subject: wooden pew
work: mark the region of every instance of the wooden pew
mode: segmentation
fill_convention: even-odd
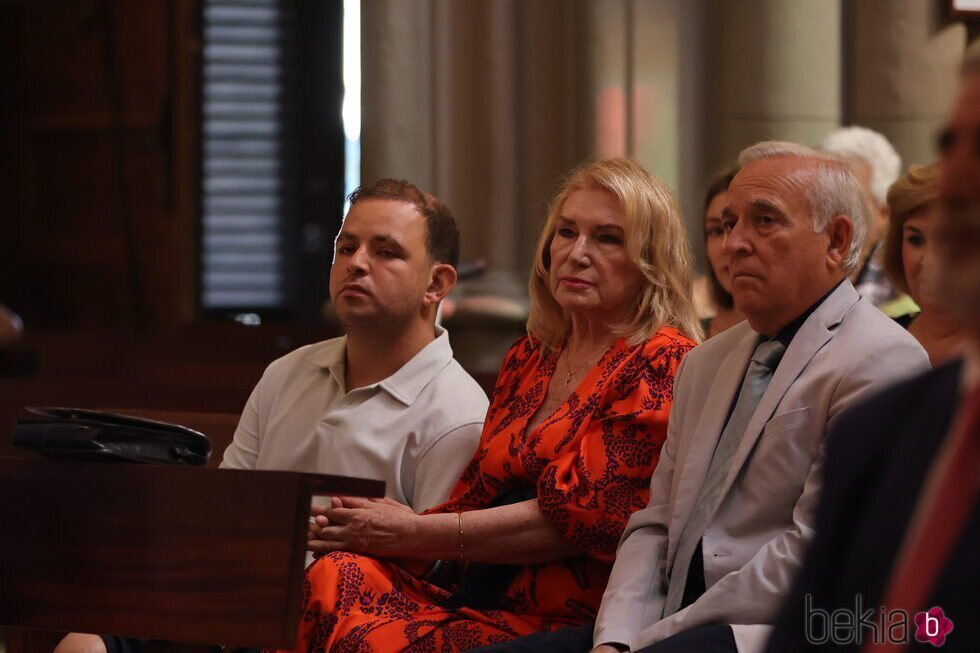
[[[230,322],[198,324],[178,333],[87,332],[31,330],[16,352],[6,352],[0,366],[0,456],[33,457],[28,453],[11,447],[10,437],[15,419],[30,417],[23,406],[65,406],[104,409],[185,425],[208,434],[213,446],[209,467],[217,467],[237,425],[238,416],[267,364],[299,346],[337,335],[320,325],[295,325],[268,323],[257,329]],[[0,636],[0,649],[5,643],[7,653],[49,653],[64,633],[52,631],[5,628]],[[155,642],[150,650],[190,652],[192,648]]]
[[[239,418],[238,412],[247,400],[247,393],[209,389],[189,391],[185,387],[133,383],[114,379],[39,379],[0,379],[0,457],[33,458],[33,454],[11,447],[11,435],[15,419],[31,417],[22,407],[29,405],[69,405],[75,407],[99,408],[183,425],[205,433],[211,441],[212,451],[208,466],[215,469],[220,463],[224,450],[231,441]],[[50,653],[66,633],[61,631],[14,628],[6,627],[0,633],[0,645],[4,645],[7,653]],[[155,641],[147,653],[207,653],[207,647]],[[180,410],[164,410],[165,407],[174,407]]]
[[[103,397],[113,396],[117,401],[149,404],[151,396],[161,403],[182,403],[187,395],[170,389],[137,386],[132,384],[97,383],[93,385],[65,382],[61,383],[0,380],[0,421],[2,430],[0,440],[0,456],[34,458],[33,454],[10,446],[10,436],[14,419],[31,416],[22,409],[23,405],[71,404],[76,406],[97,408],[180,425],[200,431],[209,437],[212,447],[208,468],[217,468],[221,461],[224,450],[232,440],[239,418],[238,413],[223,413],[137,408],[115,405],[99,406]],[[50,653],[67,632],[56,630],[42,630],[5,627],[0,630],[0,645],[5,646],[6,653]],[[155,641],[148,648],[147,653],[208,653],[208,646]],[[191,394],[196,405],[230,405],[213,394]],[[70,397],[73,402],[63,401],[64,397]]]
[[[0,574],[5,590],[0,595],[0,624],[16,627],[110,633],[171,641],[269,647],[290,647],[294,642],[299,619],[307,517],[313,494],[384,495],[384,482],[333,476],[264,471],[214,470],[183,467],[0,459],[0,521],[6,528],[0,542]],[[52,644],[42,635],[15,631],[6,644],[16,646]]]

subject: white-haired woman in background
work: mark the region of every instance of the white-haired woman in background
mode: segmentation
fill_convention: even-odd
[[[825,137],[819,148],[843,159],[857,179],[864,195],[871,220],[867,227],[869,232],[861,254],[860,264],[850,278],[859,294],[878,306],[883,306],[898,298],[898,294],[885,273],[881,253],[883,238],[888,226],[889,212],[886,198],[889,188],[901,174],[901,158],[888,140],[881,134],[865,127],[850,126],[833,131]]]

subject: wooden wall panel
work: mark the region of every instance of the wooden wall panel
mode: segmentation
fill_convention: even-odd
[[[2,187],[4,216],[0,224],[0,273],[0,299],[23,314],[29,326],[65,327],[177,328],[194,318],[197,163],[197,100],[198,8],[196,0],[54,0],[41,3],[1,3],[4,43],[0,49],[13,91],[2,103]]]

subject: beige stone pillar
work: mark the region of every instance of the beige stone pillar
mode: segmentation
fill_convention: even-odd
[[[677,193],[679,180],[681,102],[679,97],[680,81],[679,71],[682,54],[680,47],[680,22],[681,2],[677,0],[651,0],[633,4],[630,19],[633,35],[632,56],[632,154]]]
[[[632,67],[633,63],[633,36],[631,3],[627,0],[594,0],[588,4],[588,41],[590,45],[589,60],[588,101],[592,109],[593,123],[591,127],[593,143],[592,150],[596,156],[605,158],[631,155],[633,151],[634,114],[631,110],[633,91]]]
[[[361,137],[362,179],[367,182],[386,177],[405,178],[425,189],[432,189],[435,181],[433,149],[432,38],[432,0],[362,0],[362,122]]]
[[[866,126],[880,132],[890,140],[902,157],[904,168],[913,163],[926,163],[935,159],[935,135],[942,124],[956,90],[958,65],[966,42],[966,28],[960,23],[944,26],[947,7],[945,0],[860,0],[851,6],[848,14],[850,53],[846,68],[847,103],[845,122]]]
[[[526,304],[526,289],[534,247],[550,199],[562,174],[590,154],[592,143],[587,0],[362,0],[362,176],[366,179],[396,175],[415,181],[445,199],[455,214],[461,231],[463,260],[485,258],[492,271],[464,289],[474,295],[484,290],[513,299],[516,308],[497,320],[460,311],[451,327],[454,349],[472,370],[495,371],[504,350],[522,333],[521,304]]]
[[[435,0],[433,20],[434,113],[433,118],[435,188],[454,210],[463,232],[463,258],[486,258],[494,270],[516,271],[518,258],[513,247],[515,236],[517,169],[515,165],[517,130],[515,59],[515,4],[512,0],[490,3]]]
[[[741,149],[761,140],[780,139],[814,145],[828,131],[839,126],[842,110],[841,49],[841,0],[715,0],[708,5],[710,78],[706,101],[709,108],[709,137],[707,141],[709,168],[718,168],[733,161]]]
[[[512,99],[517,108],[517,137],[514,163],[517,174],[516,208],[518,268],[522,282],[526,284],[534,247],[544,219],[548,203],[563,175],[593,152],[592,105],[588,91],[592,77],[587,10],[590,0],[524,0],[518,3],[515,69],[517,95]]]
[[[591,147],[590,108],[585,100],[589,76],[586,32],[586,3],[582,0],[467,0],[363,0],[362,61],[362,176],[366,179],[395,175],[404,176],[435,192],[452,207],[462,231],[464,259],[483,258],[525,284],[535,240],[550,196],[562,173],[589,154]]]
[[[699,243],[701,230],[701,190],[709,173],[704,170],[703,139],[705,124],[703,81],[705,77],[704,36],[704,2],[697,0],[645,0],[632,3],[630,20],[633,42],[630,50],[632,57],[632,154],[672,189],[680,201],[692,242]]]

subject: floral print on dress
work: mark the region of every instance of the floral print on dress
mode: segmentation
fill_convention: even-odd
[[[450,653],[506,641],[536,632],[576,626],[595,618],[621,535],[631,514],[647,504],[650,480],[666,438],[674,377],[682,359],[695,344],[674,328],[664,327],[648,340],[634,346],[622,338],[613,344],[559,408],[528,432],[527,425],[543,403],[562,349],[548,351],[532,338],[523,338],[508,350],[494,390],[479,447],[448,500],[428,513],[462,512],[483,509],[504,492],[534,486],[541,511],[562,534],[580,548],[580,556],[519,567],[497,610],[442,607],[450,592],[410,574],[393,563],[347,552],[328,553],[309,567],[303,589],[303,608],[297,651],[345,653],[383,651]]]

